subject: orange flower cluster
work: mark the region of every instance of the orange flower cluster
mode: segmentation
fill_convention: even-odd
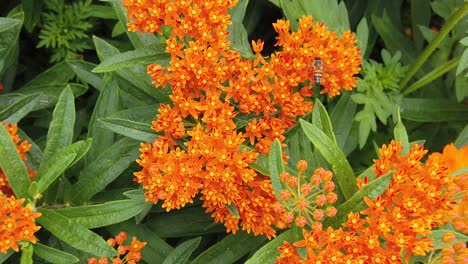
[[[36,244],[36,240],[34,233],[40,229],[40,226],[36,226],[34,219],[40,217],[40,213],[33,212],[30,206],[23,206],[25,199],[17,199],[13,196],[7,197],[0,192],[0,252],[5,254],[10,247],[18,253],[19,249],[17,243],[26,240]]]
[[[111,247],[117,246],[117,251],[119,256],[112,259],[112,264],[124,264],[122,263],[135,264],[141,260],[141,249],[146,246],[147,243],[138,241],[135,237],[133,237],[130,245],[123,245],[128,236],[125,232],[121,232],[113,238],[108,239],[107,242]],[[107,258],[102,257],[98,259],[94,257],[88,259],[88,264],[106,264],[110,262]]]
[[[423,165],[420,161],[425,155],[427,151],[417,145],[413,146],[407,155],[401,155],[402,145],[393,141],[387,146],[383,146],[380,151],[380,158],[374,161],[375,165],[374,173],[379,177],[392,171],[392,180],[385,192],[374,200],[363,198],[368,208],[358,213],[351,213],[341,229],[334,229],[303,231],[303,240],[290,244],[286,242],[278,249],[282,252],[278,258],[278,263],[307,263],[311,260],[326,263],[401,263],[401,252],[405,252],[407,260],[411,255],[425,255],[433,249],[433,239],[428,237],[433,229],[444,224],[449,220],[445,217],[453,210],[456,203],[455,199],[460,190],[455,182],[455,177],[450,175],[444,162],[438,154],[431,155]],[[296,251],[295,247],[305,247],[307,252],[307,260],[303,260]]]
[[[336,208],[330,205],[336,202],[338,198],[337,194],[333,192],[335,185],[332,180],[333,172],[320,168],[316,169],[313,175],[308,178],[303,174],[308,166],[306,160],[300,160],[297,165],[298,171],[298,176],[294,177],[285,172],[280,175],[280,181],[284,184],[283,189],[280,194],[281,198],[281,202],[285,208],[285,212],[283,220],[286,224],[290,224],[295,218],[295,224],[300,227],[304,227],[307,225],[310,229],[322,230],[322,221],[327,217],[334,217],[337,212]]]
[[[12,139],[16,146],[18,152],[23,160],[26,161],[26,157],[25,154],[30,150],[31,146],[31,144],[29,144],[27,140],[21,141],[18,135],[17,134],[18,128],[16,124],[6,124],[2,123],[2,125],[6,127]],[[3,172],[1,168],[0,169],[0,192],[2,192],[6,195],[9,196],[13,195],[13,192],[9,184],[5,174]],[[28,169],[30,179],[33,179],[37,173],[37,172],[30,169]]]
[[[150,1],[124,0],[130,18],[134,18],[129,24],[129,31],[160,32],[166,26],[171,29],[171,35],[166,42],[166,52],[172,56],[168,66],[156,64],[148,66],[148,72],[157,87],[172,87],[171,105],[162,105],[151,129],[164,134],[151,143],[142,144],[140,159],[136,161],[143,169],[135,174],[137,180],[147,191],[146,198],[153,203],[164,200],[163,207],[169,210],[183,207],[199,193],[204,206],[218,222],[224,222],[228,231],[235,233],[241,224],[242,229],[271,237],[276,233],[271,225],[284,226],[269,179],[248,167],[250,163],[256,162],[257,152],[266,154],[275,139],[284,140],[283,133],[295,123],[298,116],[304,115],[312,109],[312,102],[305,100],[312,95],[311,81],[314,74],[312,63],[315,57],[320,57],[324,63],[323,92],[333,96],[339,94],[339,87],[350,91],[355,85],[357,80],[352,76],[359,71],[360,54],[352,34],[347,32],[339,39],[322,24],[314,24],[311,17],[301,19],[299,32],[289,33],[289,23],[281,20],[273,26],[279,34],[277,45],[283,49],[271,55],[268,61],[260,53],[263,47],[262,41],[253,42],[256,59],[248,60],[241,57],[239,52],[231,50],[227,28],[231,23],[228,9],[233,7],[237,1],[186,1],[154,0]],[[241,144],[250,143],[257,151],[249,150],[239,151]],[[239,211],[239,216],[229,213],[233,206]]]
[[[442,153],[431,154],[444,162],[448,169],[448,173],[454,175],[454,183],[457,185],[452,187],[456,188],[452,192],[456,193],[457,203],[452,210],[448,213],[449,221],[453,226],[455,228],[465,234],[468,234],[468,172],[466,171],[468,167],[468,144],[460,149],[457,149],[453,144],[449,144],[444,148]]]

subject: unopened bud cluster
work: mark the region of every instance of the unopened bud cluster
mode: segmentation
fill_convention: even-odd
[[[336,215],[337,211],[335,207],[331,205],[337,201],[337,194],[333,192],[335,188],[335,184],[332,180],[333,172],[320,168],[316,169],[312,175],[308,177],[304,174],[308,166],[306,160],[300,160],[297,164],[298,176],[293,176],[286,172],[281,173],[280,180],[283,185],[283,189],[280,193],[280,201],[284,206],[286,210],[283,221],[288,224],[294,222],[299,227],[305,227],[306,225],[313,229],[321,230],[322,226],[321,222],[327,217],[332,217]]]

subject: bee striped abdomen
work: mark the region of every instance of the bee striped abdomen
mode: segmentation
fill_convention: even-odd
[[[321,82],[323,74],[323,64],[321,59],[317,57],[314,60],[313,68],[314,72],[314,81],[317,86],[321,85]]]

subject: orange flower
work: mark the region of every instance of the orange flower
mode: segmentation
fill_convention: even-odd
[[[32,145],[26,140],[22,141],[17,134],[18,128],[16,124],[8,124],[2,123],[1,125],[5,126],[11,137],[15,145],[17,150],[21,157],[25,162],[27,158],[25,154],[29,151]],[[1,168],[0,169],[0,192],[2,192],[6,195],[9,196],[13,195],[13,191],[10,186],[6,177]],[[38,172],[28,169],[28,174],[29,172],[30,179],[33,179]]]
[[[141,260],[141,249],[146,246],[147,242],[141,242],[134,237],[132,239],[130,245],[124,245],[124,243],[127,238],[127,234],[122,231],[113,238],[109,238],[107,241],[108,245],[115,247],[117,246],[117,251],[119,255],[111,260],[113,264],[128,263],[136,263]],[[94,257],[88,258],[88,264],[109,263],[109,259],[102,257],[98,259]]]
[[[150,64],[147,69],[155,86],[172,88],[171,105],[161,105],[156,119],[152,124],[152,129],[163,135],[151,143],[141,144],[141,157],[137,161],[143,170],[135,173],[135,181],[141,183],[146,190],[146,199],[154,203],[163,200],[163,207],[168,211],[183,207],[199,193],[206,211],[212,214],[216,222],[224,222],[228,232],[236,233],[240,225],[243,230],[272,237],[275,233],[274,226],[283,227],[290,223],[282,220],[285,209],[278,206],[269,179],[247,166],[255,161],[258,153],[266,154],[276,138],[284,142],[284,132],[295,124],[297,118],[311,111],[312,103],[306,97],[311,96],[312,85],[308,84],[314,73],[310,63],[315,56],[322,56],[325,64],[323,83],[325,92],[332,96],[339,94],[339,88],[352,89],[356,81],[353,76],[359,69],[359,51],[351,34],[346,32],[340,40],[322,26],[323,32],[317,33],[310,18],[301,19],[299,32],[289,34],[289,26],[279,31],[283,50],[272,54],[268,60],[260,55],[263,48],[263,41],[252,42],[256,56],[254,60],[243,59],[238,51],[231,50],[227,28],[231,24],[229,11],[238,1],[172,1],[168,0],[150,1],[124,0],[124,6],[128,9],[129,30],[161,33],[167,26],[172,31],[166,42],[166,51],[172,57],[168,65]],[[239,217],[232,215],[227,207],[233,205],[238,209]],[[241,145],[249,143],[255,150],[239,151]],[[322,48],[331,42],[336,48]],[[328,36],[326,41],[319,40],[322,34]],[[328,184],[328,189],[333,189],[334,185]],[[290,48],[297,47],[297,52]],[[333,69],[336,65],[341,69]]]
[[[438,153],[430,155],[425,164],[419,162],[427,151],[415,144],[406,155],[401,155],[402,148],[400,143],[392,141],[388,146],[383,146],[380,151],[380,158],[374,161],[376,177],[379,177],[391,171],[393,176],[390,184],[383,194],[372,200],[365,196],[364,201],[369,207],[358,213],[350,213],[346,222],[338,229],[311,229],[311,231],[303,231],[303,239],[293,244],[297,247],[305,247],[307,253],[307,261],[324,261],[324,263],[333,263],[344,258],[340,254],[345,253],[347,259],[352,263],[362,261],[372,263],[401,263],[401,251],[406,253],[406,261],[410,256],[425,255],[434,249],[434,239],[429,237],[433,229],[446,223],[451,219],[458,196],[466,197],[464,190],[457,186],[458,176],[452,176],[444,163],[453,155],[462,155],[458,152],[448,147],[450,155],[445,156]],[[436,257],[433,263],[453,263],[467,256],[465,249],[459,249],[460,254],[454,255],[454,249]],[[277,263],[284,263],[282,257],[282,251]],[[295,250],[284,246],[278,250]],[[457,166],[453,166],[451,170],[457,170]],[[321,181],[314,176],[316,183]]]
[[[36,244],[36,239],[33,234],[38,231],[41,227],[35,225],[34,219],[39,217],[42,214],[34,212],[30,206],[23,206],[25,199],[17,199],[13,196],[7,197],[0,192],[0,252],[5,254],[9,248],[10,248],[18,252],[19,249],[17,243],[26,240]]]

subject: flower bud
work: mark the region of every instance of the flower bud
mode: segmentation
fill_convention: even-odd
[[[296,167],[299,172],[304,172],[307,168],[308,166],[307,161],[303,160],[300,160],[297,162],[297,166]]]

